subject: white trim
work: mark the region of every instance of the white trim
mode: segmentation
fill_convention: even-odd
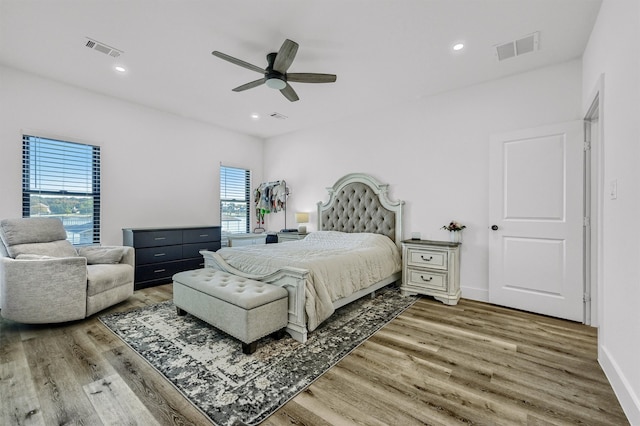
[[[603,229],[604,181],[604,74],[601,74],[588,99],[589,103],[584,106],[584,119],[587,125],[594,120],[598,122],[596,133],[591,132],[590,169],[590,196],[591,200],[590,207],[590,223],[591,227],[590,240],[590,247],[585,251],[590,252],[589,258],[585,259],[585,263],[590,265],[589,269],[584,271],[589,273],[589,294],[591,300],[589,306],[590,316],[584,319],[585,324],[597,327],[603,322],[602,292],[603,278]]]
[[[471,287],[465,286],[461,286],[461,298],[483,302],[489,303],[489,289]]]
[[[633,425],[640,425],[640,397],[633,392],[633,388],[606,347],[602,346],[599,349],[599,356],[598,361],[602,369],[610,383],[630,424]]]

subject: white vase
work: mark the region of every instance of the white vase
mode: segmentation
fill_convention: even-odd
[[[462,232],[460,231],[450,231],[449,235],[450,239],[450,242],[459,243],[463,242],[462,241]]]

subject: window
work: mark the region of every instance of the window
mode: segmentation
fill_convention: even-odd
[[[100,147],[27,135],[23,135],[23,173],[22,177],[23,193],[23,217],[56,217],[61,219],[67,232],[67,239],[74,244],[100,243]]]
[[[251,210],[250,205],[250,188],[251,184],[250,171],[245,169],[229,167],[220,165],[220,206],[222,231],[229,233],[250,233],[250,214]]]

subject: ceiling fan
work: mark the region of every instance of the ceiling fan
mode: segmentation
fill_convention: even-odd
[[[261,73],[264,77],[237,87],[231,90],[239,92],[265,84],[271,88],[279,90],[289,101],[294,102],[300,99],[298,95],[288,82],[309,83],[331,83],[336,81],[336,75],[332,74],[306,73],[287,73],[296,55],[299,45],[292,40],[286,39],[283,43],[278,52],[274,52],[267,54],[268,66],[264,69],[218,51],[213,51],[212,55],[220,58],[245,68],[251,70]]]

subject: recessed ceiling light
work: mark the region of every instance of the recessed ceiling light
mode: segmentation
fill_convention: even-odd
[[[462,43],[458,43],[454,44],[453,47],[452,47],[454,51],[459,51],[463,49],[464,48],[464,44]]]
[[[256,120],[260,119],[260,115],[257,113],[252,113],[251,115],[251,119]]]
[[[122,73],[126,72],[126,69],[124,67],[120,66],[115,66],[114,68],[117,72]]]

